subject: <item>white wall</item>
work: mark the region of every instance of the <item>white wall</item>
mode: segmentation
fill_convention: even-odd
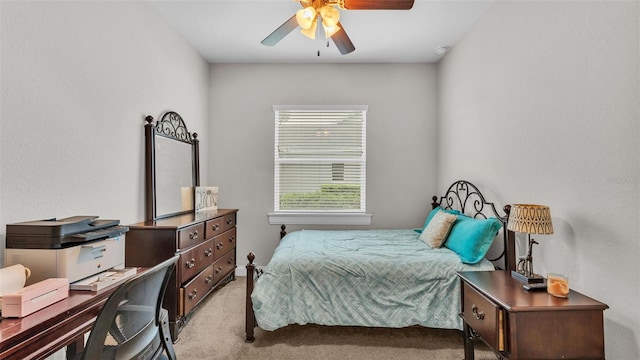
[[[1,1],[1,44],[0,175],[0,252],[4,252],[6,223],[78,215],[96,215],[106,219],[119,219],[123,225],[144,220],[143,128],[145,115],[150,114],[157,118],[166,110],[175,110],[184,117],[189,130],[205,135],[208,130],[208,64],[143,2],[96,2],[92,1],[46,2]],[[206,150],[203,154],[203,178],[206,182]],[[200,136],[202,142],[207,142],[206,136]]]
[[[434,64],[372,64],[368,65],[326,64],[321,65],[303,64],[213,64],[211,68],[210,109],[209,173],[210,185],[220,186],[219,207],[240,208],[238,216],[238,264],[243,270],[249,250],[256,253],[256,264],[265,266],[279,240],[279,226],[268,224],[267,213],[273,211],[274,105],[305,104],[345,104],[368,105],[367,125],[367,211],[373,214],[371,228],[421,226],[430,207],[431,197],[435,189],[435,152],[436,76]]]
[[[640,110],[639,106],[640,90],[640,7],[638,1],[496,1],[463,39],[439,64],[439,108],[438,183],[440,187],[459,177],[468,178],[497,193],[508,203],[530,202],[550,205],[555,234],[536,238],[541,244],[534,249],[535,271],[544,274],[557,271],[569,274],[571,287],[608,304],[611,308],[605,311],[606,354],[609,359],[640,359],[640,313],[638,309],[640,294],[640,234]]]

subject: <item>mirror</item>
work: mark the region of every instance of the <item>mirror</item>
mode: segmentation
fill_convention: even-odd
[[[192,136],[188,131],[184,122],[180,115],[174,112],[167,112],[154,125],[152,116],[147,116],[145,125],[146,179],[146,220],[154,220],[186,213],[194,213],[194,187],[199,185],[199,141],[195,132]]]

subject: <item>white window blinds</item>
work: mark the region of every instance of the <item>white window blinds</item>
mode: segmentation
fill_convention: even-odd
[[[366,106],[274,106],[275,117],[274,210],[283,212],[365,212],[366,176]]]

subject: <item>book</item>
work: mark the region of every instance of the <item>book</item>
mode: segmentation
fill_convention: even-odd
[[[122,282],[128,278],[134,276],[137,272],[138,267],[130,267],[132,268],[112,269],[100,273],[96,275],[85,278],[72,283],[69,285],[70,290],[75,290],[98,291],[108,286]]]

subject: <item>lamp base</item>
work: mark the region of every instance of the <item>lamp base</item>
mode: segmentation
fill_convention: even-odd
[[[525,283],[541,283],[545,281],[544,277],[538,274],[532,274],[528,276],[523,273],[512,270],[511,273],[512,277],[513,277]]]

